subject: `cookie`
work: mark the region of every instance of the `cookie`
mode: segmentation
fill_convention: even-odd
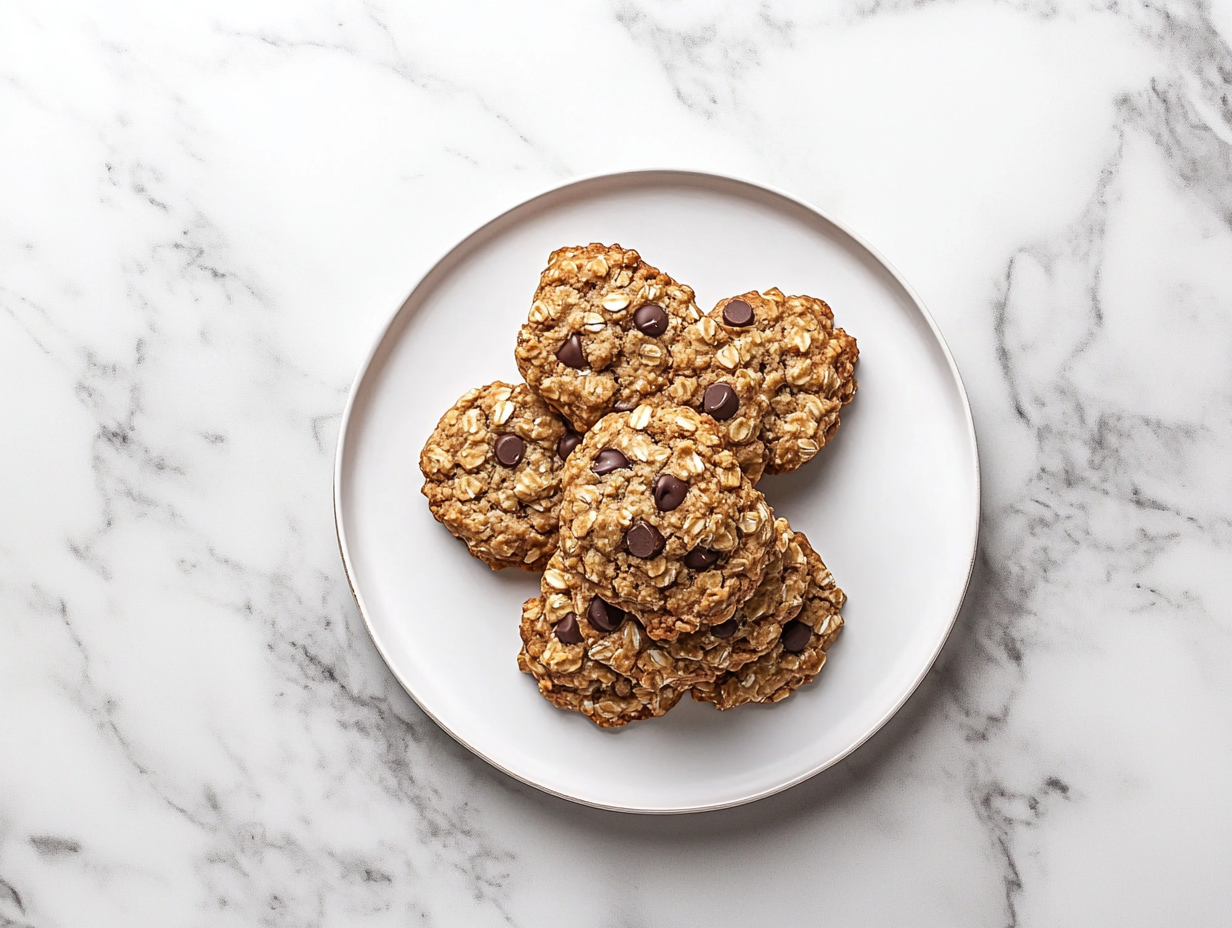
[[[725,671],[738,669],[767,651],[778,639],[782,625],[799,613],[809,578],[807,561],[786,520],[780,519],[775,522],[776,541],[772,559],[757,590],[726,622],[666,641],[652,640],[638,620],[597,597],[546,590],[543,596],[549,621],[560,621],[568,612],[573,612],[589,657],[653,690],[666,686],[681,689],[714,680]],[[556,558],[549,563],[549,571],[558,563]]]
[[[729,446],[752,482],[758,482],[769,460],[769,454],[761,438],[762,424],[770,409],[770,396],[762,369],[767,350],[765,341],[770,335],[760,326],[730,326],[712,312],[687,328],[673,344],[673,362],[675,376],[666,393],[670,401],[704,411],[718,423]],[[751,319],[759,321],[778,316],[777,306],[759,294],[746,294]],[[743,317],[733,317],[743,323]]]
[[[587,656],[582,637],[578,633],[576,617],[569,613],[555,624],[549,622],[545,614],[543,597],[535,597],[524,603],[520,632],[523,646],[518,656],[518,668],[534,677],[541,694],[558,708],[579,712],[601,727],[614,727],[665,714],[680,700],[683,691],[674,688],[648,689]]]
[[[673,339],[687,325],[702,318],[691,289],[641,260],[637,252],[616,246],[594,245],[554,250],[543,273],[526,322],[519,332],[515,353],[517,367],[533,390],[581,431],[589,428],[611,410],[630,410],[666,387],[671,377]]]
[[[759,585],[770,560],[775,538],[773,514],[761,493],[745,478],[714,420],[688,407],[644,404],[629,413],[614,413],[601,420],[585,437],[566,464],[562,480],[559,569],[545,571],[544,590],[596,596],[638,617],[652,639],[671,639],[727,620]]]
[[[778,639],[767,652],[738,670],[722,674],[714,682],[697,684],[692,689],[693,699],[712,703],[717,709],[728,709],[748,702],[763,703],[778,702],[815,678],[825,664],[827,652],[839,635],[844,622],[840,612],[846,598],[819,556],[811,548],[802,534],[797,534],[809,566],[810,579],[803,606],[795,618],[782,626]]]
[[[752,292],[721,300],[709,314],[689,326],[673,344],[673,363],[676,375],[666,394],[673,401],[705,411],[721,423],[728,441],[749,477],[790,472],[816,455],[838,429],[840,408],[852,399],[857,386],[853,371],[859,354],[855,339],[833,324],[833,313],[825,302],[809,296],[787,296],[772,288],[764,293]]]
[[[560,477],[565,458],[581,439],[524,384],[510,385],[499,381],[467,392],[444,414],[420,454],[420,467],[425,479],[422,489],[434,517],[467,545],[471,553],[494,569],[514,566],[541,571],[557,545],[557,516],[561,494]]]
[[[557,552],[549,562],[541,584],[543,611],[547,621],[554,626],[572,615],[574,619],[570,625],[588,657],[597,660],[622,676],[637,678],[637,662],[640,655],[651,643],[638,619],[599,596],[567,588],[559,579],[565,575],[561,554]]]
[[[776,533],[781,549],[772,560],[761,583],[750,598],[726,622],[704,628],[671,641],[655,642],[656,654],[645,654],[639,662],[639,679],[646,685],[689,679],[701,682],[713,681],[722,673],[738,670],[768,651],[778,640],[783,625],[795,618],[801,610],[809,583],[809,566],[803,548],[808,542],[793,532],[785,519],[777,519]]]

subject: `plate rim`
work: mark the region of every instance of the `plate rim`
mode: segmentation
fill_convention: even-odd
[[[387,669],[411,699],[442,731],[497,770],[540,791],[573,803],[607,811],[651,815],[670,815],[714,811],[749,804],[790,789],[844,760],[882,729],[912,697],[935,664],[949,638],[968,595],[978,553],[982,516],[982,478],[975,424],[965,384],[950,349],[933,316],[916,290],[882,253],[840,219],[813,204],[778,187],[736,175],[680,168],[644,168],[582,175],[549,185],[503,209],[457,240],[430,263],[380,329],[353,378],[340,419],[335,453],[332,496],[336,540],[347,582],[369,636]],[[458,735],[421,700],[393,664],[373,624],[356,582],[342,516],[342,479],[348,429],[359,390],[386,338],[408,304],[433,273],[466,245],[515,212],[567,190],[615,180],[634,181],[638,179],[717,181],[772,195],[821,218],[854,241],[889,273],[911,300],[939,346],[957,390],[967,428],[967,443],[973,465],[974,518],[971,528],[971,553],[954,610],[928,659],[897,702],[847,748],[818,765],[783,782],[737,799],[667,808],[640,808],[585,799],[553,789],[507,768]]]

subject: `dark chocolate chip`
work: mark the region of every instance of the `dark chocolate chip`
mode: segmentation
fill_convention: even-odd
[[[751,325],[754,319],[754,314],[752,306],[744,300],[736,299],[726,303],[722,312],[723,321],[728,325],[735,327],[745,327]]]
[[[582,344],[580,336],[574,332],[564,343],[556,353],[556,358],[562,363],[572,368],[579,369],[585,368],[587,364],[582,348]]]
[[[718,421],[725,421],[735,415],[739,408],[739,399],[733,388],[725,383],[714,383],[706,389],[703,399],[703,410]]]
[[[735,632],[738,624],[736,618],[731,618],[710,628],[710,633],[714,636],[723,639],[731,637]]]
[[[629,462],[625,455],[613,448],[605,448],[600,451],[592,465],[592,471],[599,476],[606,475],[620,469],[629,468]]]
[[[617,629],[623,622],[625,618],[625,613],[599,598],[594,598],[588,608],[587,619],[591,626],[597,630],[604,632],[611,632]]]
[[[519,436],[506,434],[496,438],[494,445],[495,455],[499,463],[507,467],[516,466],[523,458],[525,451],[525,443]]]
[[[556,637],[562,644],[580,644],[584,640],[579,628],[576,612],[569,611],[556,625],[553,630]]]
[[[676,509],[684,500],[688,490],[688,484],[669,474],[663,474],[657,478],[654,487],[654,498],[656,506],[660,511],[670,511]]]
[[[785,651],[796,653],[803,651],[808,644],[814,630],[807,624],[798,620],[792,620],[783,626],[780,640]]]
[[[663,308],[656,304],[647,304],[640,307],[633,315],[633,323],[639,331],[648,336],[657,337],[665,333],[668,327],[669,317]]]
[[[665,540],[661,533],[653,526],[643,521],[638,521],[626,532],[625,539],[627,547],[630,553],[637,557],[645,559],[653,558],[661,552],[665,545]]]
[[[720,556],[718,552],[702,547],[697,547],[686,554],[683,560],[686,566],[694,570],[706,570],[713,566],[718,560]]]
[[[578,433],[571,431],[567,431],[557,443],[557,454],[563,460],[567,459],[572,452],[582,442],[582,437]]]

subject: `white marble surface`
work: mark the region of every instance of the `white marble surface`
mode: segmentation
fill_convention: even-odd
[[[0,17],[0,531],[0,926],[668,925],[1227,925],[1232,911],[1232,223],[1232,3],[1189,0],[992,0],[988,2],[628,2],[427,4],[345,0],[79,4],[6,0]],[[784,795],[728,812],[660,819],[596,812],[551,799],[494,772],[443,735],[395,685],[368,641],[339,567],[329,489],[338,416],[351,378],[380,325],[435,256],[470,228],[533,191],[575,175],[649,165],[713,169],[772,183],[836,213],[880,247],[930,303],[968,382],[986,476],[984,537],[971,595],[938,668],[895,721],[846,762]]]

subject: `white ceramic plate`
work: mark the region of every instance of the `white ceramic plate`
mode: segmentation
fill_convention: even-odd
[[[356,599],[380,654],[417,703],[459,742],[514,777],[564,798],[599,807],[638,812],[679,812],[721,808],[767,796],[814,775],[862,744],[905,702],[934,662],[960,607],[973,563],[979,519],[979,475],[973,423],[958,372],[934,322],[908,285],[867,245],[835,221],[786,195],[739,180],[692,172],[652,171],[594,177],[553,189],[498,216],[453,248],[419,283],[392,319],[354,383],[342,422],[335,473],[335,512],[341,552]],[[515,337],[549,252],[560,245],[617,241],[694,288],[703,311],[726,295],[771,287],[823,297],[860,346],[859,389],[833,442],[802,471],[761,481],[775,510],[805,532],[848,595],[845,628],[818,680],[775,706],[747,706],[723,713],[685,698],[668,716],[610,732],[548,704],[516,666],[521,602],[538,593],[538,576],[510,569],[494,574],[433,520],[422,495],[417,455],[440,415],[467,389],[498,379],[516,382]]]

